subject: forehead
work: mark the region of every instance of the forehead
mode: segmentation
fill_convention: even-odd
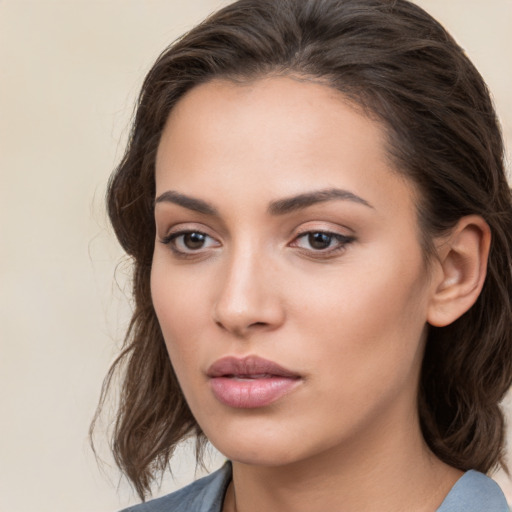
[[[288,76],[268,76],[244,82],[217,79],[194,87],[180,99],[170,113],[166,128],[167,133],[179,124],[179,129],[192,129],[199,136],[207,134],[202,129],[209,130],[213,127],[223,130],[224,135],[232,134],[230,127],[245,125],[245,129],[261,138],[272,131],[279,136],[280,145],[286,140],[298,137],[311,138],[317,133],[327,131],[342,118],[349,119],[357,132],[372,132],[372,136],[384,142],[385,132],[381,124],[364,115],[361,108],[336,89],[318,81]],[[347,140],[349,133],[342,133],[342,138]]]
[[[189,188],[195,190],[226,192],[227,188],[246,194],[258,191],[269,196],[279,197],[301,192],[305,189],[339,187],[348,189],[363,197],[369,193],[378,197],[412,196],[412,188],[392,166],[386,147],[386,134],[381,123],[365,115],[338,91],[322,83],[289,77],[267,77],[242,84],[224,80],[215,80],[193,88],[177,104],[171,113],[163,133],[157,156],[156,168],[157,192],[170,188]]]

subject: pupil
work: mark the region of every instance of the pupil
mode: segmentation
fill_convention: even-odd
[[[203,234],[199,233],[189,233],[185,235],[184,236],[184,241],[183,239],[185,246],[189,249],[197,249],[201,248],[204,244],[205,240],[205,236]]]
[[[315,249],[325,249],[329,247],[331,242],[331,236],[327,234],[323,233],[310,233],[308,236],[308,241],[311,247]]]

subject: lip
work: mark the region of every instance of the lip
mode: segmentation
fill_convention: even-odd
[[[207,371],[207,375],[210,379],[210,386],[214,395],[220,402],[229,407],[251,409],[266,406],[276,401],[294,389],[301,381],[300,375],[283,367],[275,362],[255,356],[249,356],[244,358],[228,357],[220,359],[212,364]]]

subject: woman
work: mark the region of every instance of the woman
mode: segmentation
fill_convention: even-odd
[[[320,510],[507,511],[502,491],[484,474],[503,463],[504,419],[498,404],[510,385],[512,373],[512,204],[504,172],[502,138],[485,83],[463,52],[439,24],[418,7],[403,0],[241,0],[219,11],[166,50],[155,63],[144,83],[128,148],[109,185],[108,211],[122,247],[133,257],[135,309],[125,348],[108,375],[106,388],[118,367],[125,371],[113,444],[116,460],[144,500],[156,475],[165,468],[179,440],[197,435],[199,451],[207,438],[230,460],[221,470],[176,493],[130,509],[139,511],[315,511]]]

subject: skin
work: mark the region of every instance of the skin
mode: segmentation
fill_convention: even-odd
[[[175,372],[193,414],[212,444],[233,461],[233,481],[226,496],[224,511],[375,511],[424,511],[435,511],[461,473],[439,461],[427,448],[419,428],[416,396],[428,321],[441,325],[452,320],[476,300],[483,277],[461,299],[466,277],[475,278],[463,250],[485,256],[485,226],[476,219],[467,219],[440,245],[439,259],[427,267],[420,245],[414,186],[391,167],[382,126],[358,112],[341,94],[324,85],[288,77],[267,77],[243,85],[217,80],[195,87],[174,107],[162,136],[157,156],[155,221],[157,229],[151,283],[153,301]],[[206,369],[221,357],[264,356],[301,376],[293,390],[270,405],[253,409],[236,409],[220,403],[212,392]],[[334,189],[347,191],[357,197],[334,198],[284,212],[269,211],[270,203],[302,194]],[[307,233],[332,232],[326,250],[313,247]],[[176,201],[177,194],[207,203],[190,202]],[[202,238],[191,238],[190,232],[203,233]],[[486,268],[479,259],[475,268]]]

